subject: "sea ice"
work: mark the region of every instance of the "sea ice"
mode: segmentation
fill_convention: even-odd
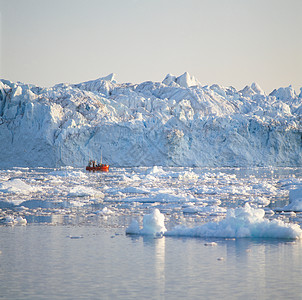
[[[68,194],[69,197],[95,197],[104,198],[104,194],[100,191],[97,190],[90,187],[82,186],[75,186],[71,188]]]
[[[280,211],[291,211],[302,212],[302,189],[300,188],[298,189],[296,189],[290,190],[289,195],[289,204],[281,208],[278,208],[275,210]]]
[[[29,194],[38,191],[38,188],[36,188],[27,184],[23,181],[21,179],[15,178],[16,179],[11,179],[4,182],[0,183],[0,193],[19,194]]]
[[[27,220],[21,216],[16,217],[16,218],[13,216],[7,216],[1,220],[0,223],[2,223],[2,224],[11,226],[15,225],[19,225],[23,226],[27,224]]]
[[[298,239],[302,238],[302,231],[299,225],[286,223],[280,220],[269,220],[264,218],[265,213],[264,210],[251,208],[249,204],[246,204],[244,208],[229,209],[227,212],[226,218],[218,222],[209,222],[196,227],[190,228],[183,226],[178,226],[171,230],[165,233],[165,235],[174,236],[183,236],[206,237],[235,238],[245,238],[249,237],[254,238],[279,238]]]
[[[229,209],[227,212],[226,218],[218,222],[210,222],[191,228],[185,226],[179,225],[172,229],[167,231],[164,224],[164,216],[157,208],[149,215],[145,215],[143,221],[143,227],[141,230],[138,223],[136,220],[132,222],[130,226],[126,229],[126,233],[131,234],[148,234],[152,235],[157,234],[163,234],[166,236],[180,236],[203,237],[236,238],[269,238],[292,239],[302,239],[302,231],[299,225],[286,223],[280,220],[269,220],[264,218],[265,212],[261,209],[255,209],[246,204],[243,208]]]
[[[143,219],[143,227],[141,230],[137,221],[138,220],[132,220],[132,222],[128,228],[126,229],[126,233],[129,234],[151,235],[155,235],[158,236],[162,235],[167,231],[165,227],[164,220],[165,219],[164,215],[160,213],[159,209],[154,209],[152,213],[150,214],[145,215]]]

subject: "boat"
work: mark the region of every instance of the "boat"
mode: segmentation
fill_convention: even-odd
[[[101,163],[97,164],[97,162],[93,160],[89,160],[88,166],[86,166],[86,170],[89,171],[97,171],[108,172],[109,170],[109,166],[110,165]]]

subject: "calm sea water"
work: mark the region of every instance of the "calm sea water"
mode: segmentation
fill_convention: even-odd
[[[41,224],[30,224],[26,226],[0,227],[0,299],[185,299],[302,299],[302,241],[294,241],[250,239],[236,239],[238,240],[165,237],[161,238],[145,237],[133,237],[125,235],[125,228],[108,228],[97,226],[56,226]],[[208,246],[204,244],[215,241],[218,246]]]

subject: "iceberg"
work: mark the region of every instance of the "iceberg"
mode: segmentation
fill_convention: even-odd
[[[154,210],[152,214],[144,216],[142,229],[141,230],[138,223],[135,219],[126,230],[126,233],[130,234],[151,235],[178,236],[198,237],[207,238],[265,238],[288,239],[302,239],[302,230],[298,224],[286,223],[280,220],[269,220],[264,218],[266,212],[262,209],[251,208],[249,204],[245,204],[245,206],[234,209],[229,209],[225,218],[218,222],[210,222],[191,228],[181,225],[179,225],[170,230],[166,230],[164,223],[164,216],[158,209]]]
[[[160,213],[159,209],[154,209],[152,213],[145,215],[143,219],[143,227],[144,228],[140,229],[139,224],[136,220],[132,220],[132,222],[128,228],[126,230],[126,234],[134,234],[147,235],[162,236],[167,230],[165,227],[164,223],[164,219],[165,219],[164,215]]]
[[[114,166],[155,166],[224,167],[257,166],[299,166],[302,162],[301,140],[302,134],[301,118],[302,106],[302,92],[298,95],[291,86],[277,89],[267,96],[256,82],[239,91],[232,87],[224,87],[217,84],[205,87],[193,76],[186,72],[179,76],[168,74],[162,82],[147,81],[139,84],[125,83],[118,83],[113,74],[98,79],[76,84],[60,84],[47,88],[1,79],[0,84],[0,141],[0,167],[59,167],[63,166],[84,167],[89,159],[99,160],[102,152],[103,160]]]

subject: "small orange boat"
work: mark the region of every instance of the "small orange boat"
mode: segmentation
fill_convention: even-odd
[[[88,164],[88,166],[86,166],[86,170],[89,171],[99,171],[108,172],[109,170],[109,165],[101,163],[97,164],[96,161],[90,160]]]

